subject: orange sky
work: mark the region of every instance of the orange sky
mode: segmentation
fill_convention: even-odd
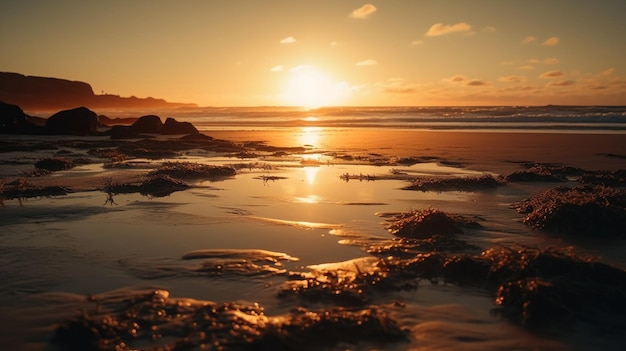
[[[318,105],[526,105],[549,104],[626,104],[626,20],[626,0],[583,1],[560,0],[542,1],[417,1],[391,0],[367,2],[346,0],[295,1],[287,0],[173,1],[147,0],[125,1],[33,1],[5,0],[0,3],[0,71],[71,79],[89,82],[96,91],[126,96],[155,97],[178,102],[194,102],[203,106]]]

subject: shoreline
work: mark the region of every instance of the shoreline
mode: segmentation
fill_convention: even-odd
[[[540,132],[500,132],[432,130],[382,130],[362,128],[344,129],[331,129],[320,127],[303,127],[281,130],[200,130],[202,134],[235,142],[262,141],[269,145],[283,147],[311,145],[314,151],[324,152],[378,154],[394,157],[432,156],[452,162],[459,162],[463,167],[502,174],[520,169],[521,162],[555,163],[592,170],[602,170],[626,168],[626,138],[620,134]]]

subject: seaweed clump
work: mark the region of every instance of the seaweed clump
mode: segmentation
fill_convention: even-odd
[[[562,182],[566,181],[568,176],[579,176],[586,172],[583,169],[572,167],[551,164],[531,163],[523,165],[528,169],[520,171],[516,171],[506,176],[505,180],[509,182]]]
[[[57,157],[53,157],[51,158],[46,158],[39,160],[35,163],[35,167],[39,170],[44,170],[53,172],[74,168],[74,163],[68,159]]]
[[[446,213],[437,209],[429,208],[430,209],[418,210],[397,214],[390,219],[390,224],[386,227],[393,235],[404,238],[421,239],[426,239],[436,235],[441,235],[448,236],[463,233],[462,227],[481,227],[478,223],[465,217],[459,215]]]
[[[519,213],[525,214],[524,223],[534,228],[545,230],[558,234],[615,237],[626,238],[626,191],[610,187],[586,185],[573,188],[565,187],[558,187],[517,203],[513,205]]]
[[[182,179],[217,178],[224,178],[234,176],[237,172],[233,167],[209,165],[199,163],[183,162],[165,162],[157,169],[149,174],[154,175],[167,175],[173,177]]]
[[[626,271],[612,266],[577,256],[571,250],[539,249],[524,247],[511,248],[505,247],[493,247],[477,255],[448,255],[440,253],[422,254],[410,259],[400,260],[384,260],[390,280],[401,280],[410,277],[419,277],[435,283],[442,278],[445,282],[463,286],[475,286],[485,288],[494,294],[495,312],[517,324],[532,328],[541,328],[548,327],[557,328],[568,327],[578,321],[591,324],[605,332],[609,333],[626,327],[622,317],[626,310]]]
[[[622,169],[609,172],[603,172],[587,173],[582,175],[578,178],[578,182],[585,184],[591,184],[609,186],[626,186],[626,170]]]
[[[491,175],[481,175],[483,176],[471,177],[447,177],[429,178],[425,179],[419,178],[413,180],[411,185],[403,188],[405,190],[430,191],[472,191],[488,189],[493,189],[504,184],[504,180],[498,179]]]
[[[189,188],[188,184],[182,181],[173,178],[167,175],[155,175],[137,184],[132,183],[120,184],[114,184],[109,180],[103,189],[101,189],[107,193],[108,198],[106,203],[114,204],[113,195],[118,194],[140,193],[141,195],[153,197],[163,197],[171,195],[173,192],[185,190]]]
[[[265,315],[263,308],[257,304],[217,303],[187,299],[171,299],[167,291],[158,290],[151,292],[119,297],[99,298],[93,296],[90,300],[98,305],[91,311],[85,310],[80,316],[62,323],[56,328],[54,342],[71,351],[159,349],[168,350],[187,350],[205,348],[219,350],[315,350],[348,342],[356,344],[364,340],[394,342],[406,340],[406,332],[384,313],[373,307],[349,309],[339,307],[325,310],[313,311],[303,308],[297,308],[288,314],[272,317]]]

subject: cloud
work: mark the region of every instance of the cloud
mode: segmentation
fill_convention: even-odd
[[[524,44],[528,44],[533,42],[537,40],[538,39],[534,36],[529,36],[525,37],[522,41]]]
[[[570,86],[574,84],[574,82],[570,80],[558,80],[560,81],[551,82],[547,85],[549,86],[553,86],[560,87]]]
[[[407,82],[404,78],[391,78],[384,82],[375,84],[383,93],[399,95],[415,94],[419,92],[418,86],[412,83]]]
[[[559,38],[557,37],[552,37],[546,40],[541,44],[544,46],[554,46],[558,44],[559,44]]]
[[[564,75],[563,72],[559,71],[549,71],[542,73],[540,76],[540,78],[549,79],[563,76]]]
[[[424,41],[422,40],[413,40],[410,44],[410,46],[416,46],[424,44]]]
[[[458,32],[466,32],[470,30],[471,26],[465,22],[461,22],[456,24],[450,25],[444,25],[443,23],[439,23],[432,25],[425,35],[428,36],[439,36],[451,33]]]
[[[484,81],[476,79],[472,80],[471,80],[466,83],[467,86],[483,86],[488,85],[488,83]]]
[[[464,76],[460,75],[456,75],[452,77],[447,79],[444,79],[444,81],[447,81],[455,83],[459,83],[464,81],[467,79]]]
[[[377,11],[377,8],[372,4],[368,3],[356,9],[350,13],[349,17],[357,19],[365,19],[367,18],[375,12]]]
[[[362,67],[367,66],[371,66],[376,65],[379,63],[375,60],[371,59],[367,59],[356,63],[356,66]]]
[[[523,70],[533,70],[536,68],[532,65],[528,64],[528,65],[519,66],[518,69]]]
[[[543,63],[548,65],[552,65],[560,63],[560,62],[558,58],[547,58],[543,60]]]
[[[483,29],[482,31],[486,33],[492,33],[496,32],[496,28],[492,26],[488,26],[484,28]]]
[[[519,83],[525,80],[525,78],[521,76],[502,76],[504,77],[499,77],[498,80],[502,82],[506,82]]]
[[[283,71],[283,67],[282,65],[278,65],[273,67],[269,70],[272,72],[279,72]]]
[[[281,44],[293,44],[297,42],[297,41],[292,35],[281,40],[280,41]]]

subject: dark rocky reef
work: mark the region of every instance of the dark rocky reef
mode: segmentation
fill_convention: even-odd
[[[95,112],[84,106],[67,110],[59,111],[47,119],[42,119],[28,116],[19,106],[5,103],[0,100],[0,134],[60,135],[68,135],[83,136],[108,134],[112,139],[123,139],[138,138],[148,134],[175,135],[199,135],[197,128],[188,122],[180,122],[170,117],[163,123],[159,116],[149,115],[134,119],[132,125],[112,125],[108,132],[103,132],[98,129],[103,126],[102,120],[110,123],[116,121],[103,116],[98,116]]]

